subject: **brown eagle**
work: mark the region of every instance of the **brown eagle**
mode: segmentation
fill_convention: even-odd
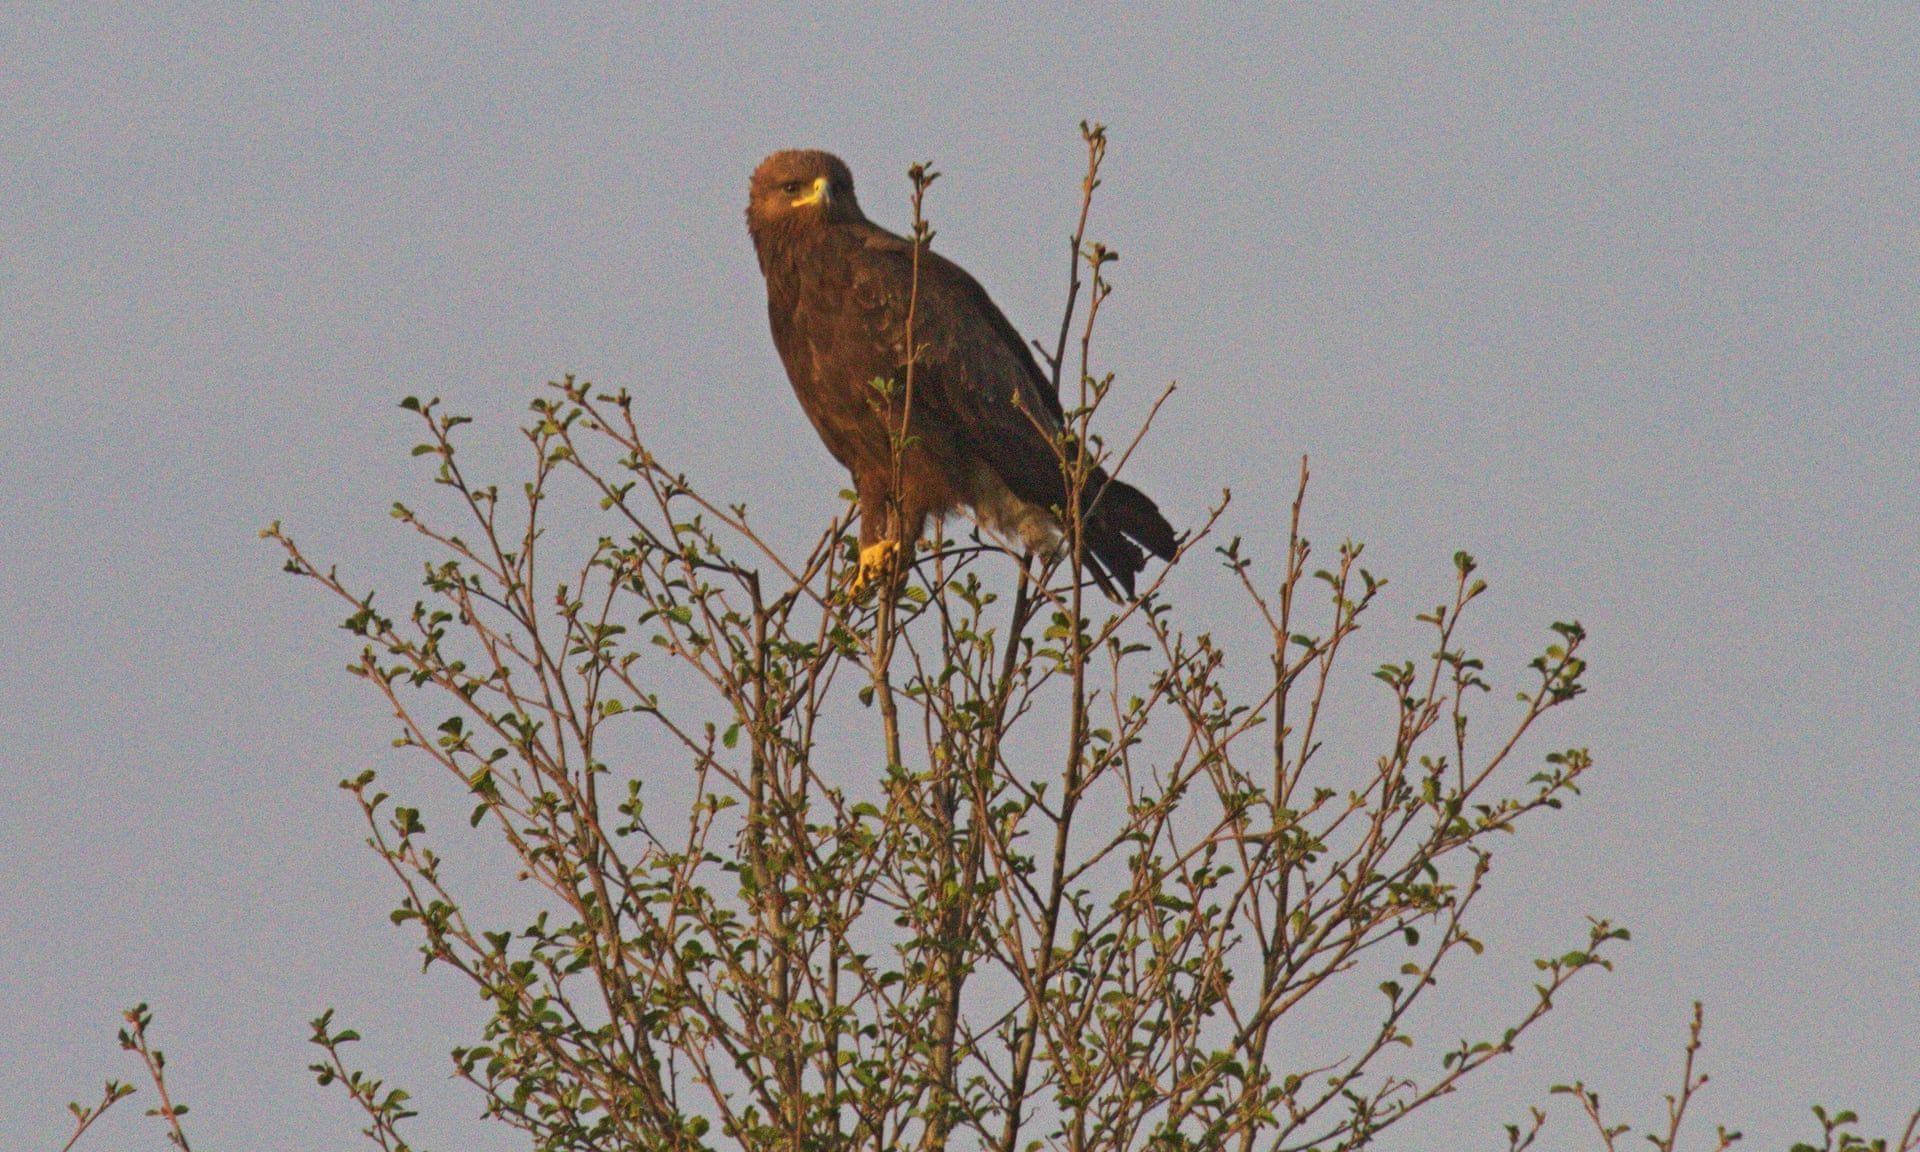
[[[860,509],[860,586],[909,553],[931,518],[964,506],[984,528],[1017,544],[1043,552],[1060,546],[1069,485],[1053,440],[1066,422],[1059,398],[1018,333],[971,275],[952,262],[922,247],[915,298],[914,243],[868,221],[856,200],[851,171],[838,157],[811,150],[777,152],[752,174],[747,220],[767,287],[772,335],[800,404],[832,455],[850,470]],[[1083,486],[1081,505],[1085,559],[1103,589],[1131,594],[1147,552],[1169,560],[1177,549],[1174,532],[1149,497],[1096,468]],[[916,346],[911,398],[899,394],[906,379],[906,327],[911,299]],[[895,430],[904,410],[907,424],[894,485]],[[875,381],[891,382],[892,395],[876,388]]]

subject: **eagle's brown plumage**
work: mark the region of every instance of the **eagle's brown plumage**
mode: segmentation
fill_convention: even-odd
[[[1051,439],[1065,421],[1060,401],[1018,333],[968,272],[928,249],[921,252],[912,336],[922,352],[914,367],[909,427],[901,462],[898,507],[893,506],[893,436],[903,397],[884,402],[872,384],[877,380],[905,383],[907,310],[914,288],[913,243],[867,221],[855,198],[852,175],[841,159],[821,151],[782,151],[767,158],[752,175],[747,221],[766,282],[772,335],[800,403],[833,456],[850,470],[860,505],[863,571],[896,546],[912,547],[931,518],[966,506],[985,527],[1036,550],[1057,545],[1068,486]],[[1101,585],[1131,593],[1147,552],[1170,559],[1177,545],[1173,531],[1152,501],[1136,488],[1094,470],[1082,499],[1086,559]]]

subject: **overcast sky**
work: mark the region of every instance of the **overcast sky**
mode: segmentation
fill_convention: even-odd
[[[1086,117],[1111,125],[1113,156],[1093,232],[1121,250],[1103,360],[1120,378],[1116,428],[1170,380],[1181,389],[1129,473],[1183,526],[1231,487],[1230,527],[1269,557],[1299,456],[1314,458],[1310,535],[1364,540],[1400,620],[1440,599],[1455,548],[1476,552],[1492,585],[1481,634],[1509,686],[1549,621],[1578,616],[1592,632],[1592,691],[1540,745],[1590,744],[1600,764],[1583,798],[1502,855],[1486,914],[1493,961],[1458,994],[1506,1006],[1593,912],[1632,927],[1617,973],[1578,986],[1513,1064],[1436,1110],[1397,1147],[1486,1147],[1555,1081],[1582,1077],[1638,1125],[1672,1088],[1688,1003],[1708,1004],[1704,1121],[1743,1128],[1758,1149],[1809,1135],[1811,1102],[1852,1105],[1883,1131],[1920,1101],[1920,226],[1920,15],[1910,6],[1293,10],[1282,16],[934,9],[634,12],[270,6],[169,10],[12,3],[0,15],[0,841],[0,1147],[58,1148],[66,1103],[134,1070],[112,1044],[118,1007],[151,1000],[198,1146],[339,1149],[359,1139],[344,1101],[311,1086],[304,1021],[329,1004],[368,1034],[365,1057],[423,1101],[425,1142],[439,1148],[513,1148],[445,1069],[482,1009],[452,978],[422,975],[338,779],[373,764],[405,779],[378,702],[339,672],[350,655],[333,607],[283,575],[256,530],[280,518],[316,552],[401,599],[418,561],[385,508],[424,489],[400,396],[438,393],[480,419],[476,451],[511,477],[508,433],[541,383],[569,371],[638,393],[654,445],[792,543],[823,527],[844,481],[795,406],[773,351],[743,217],[747,174],[776,147],[826,146],[849,160],[870,216],[902,224],[909,162],[934,160],[937,245],[972,270],[1027,333],[1056,324]],[[1220,574],[1198,566],[1177,584],[1193,620],[1245,621]],[[133,1106],[95,1147],[159,1146]],[[1550,1146],[1585,1146],[1562,1110]]]

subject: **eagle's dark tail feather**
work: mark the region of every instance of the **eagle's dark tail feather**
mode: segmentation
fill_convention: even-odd
[[[1173,529],[1150,498],[1126,482],[1099,476],[1094,486],[1098,492],[1086,521],[1086,550],[1096,581],[1111,596],[1116,584],[1129,599],[1134,595],[1134,578],[1145,566],[1145,552],[1169,561],[1174,556],[1178,543]]]

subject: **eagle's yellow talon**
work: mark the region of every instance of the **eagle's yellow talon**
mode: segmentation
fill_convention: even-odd
[[[862,595],[885,575],[892,565],[899,548],[898,542],[884,540],[862,549],[859,556],[858,567],[850,588],[851,593],[856,596]]]

